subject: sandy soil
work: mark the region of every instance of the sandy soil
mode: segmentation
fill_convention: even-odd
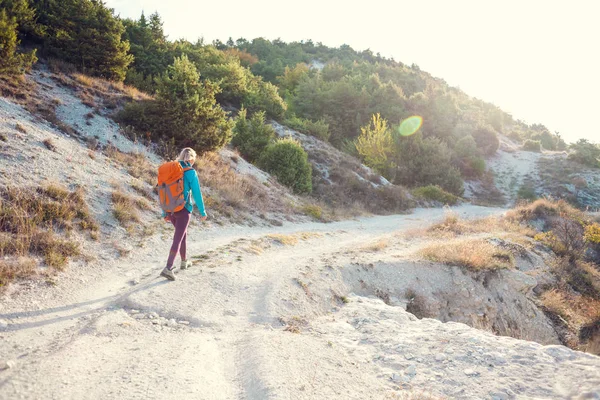
[[[154,237],[145,249],[135,249],[131,258],[96,266],[103,271],[89,281],[61,279],[54,288],[39,288],[2,299],[0,314],[2,325],[0,355],[11,366],[0,373],[0,398],[66,398],[255,399],[278,398],[300,399],[397,398],[424,391],[446,398],[565,398],[594,391],[600,397],[600,358],[557,346],[543,346],[535,343],[494,336],[461,324],[417,319],[399,306],[388,306],[378,299],[350,294],[343,280],[332,280],[329,275],[340,254],[354,250],[378,238],[428,224],[443,217],[443,210],[417,210],[413,215],[370,218],[329,224],[290,224],[277,228],[193,228],[189,234],[189,253],[196,261],[191,270],[179,272],[174,283],[157,277],[166,256],[170,232]],[[462,215],[479,216],[502,212],[498,210],[464,205],[456,210]],[[324,293],[317,282],[327,279],[330,293]]]

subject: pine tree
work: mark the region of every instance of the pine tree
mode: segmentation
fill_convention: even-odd
[[[182,147],[188,146],[193,147],[200,153],[216,150],[222,147],[230,141],[231,137],[232,122],[228,120],[224,111],[216,102],[215,96],[219,90],[218,86],[208,81],[200,82],[200,75],[192,62],[185,56],[176,58],[173,65],[169,67],[167,73],[158,81],[158,98],[154,108],[155,132],[160,138],[172,138]]]
[[[18,31],[21,26],[25,26],[31,22],[33,18],[33,11],[30,9],[26,0],[0,0],[0,75],[13,75],[20,74],[28,70],[37,59],[35,55],[35,50],[28,53],[18,53],[17,48],[19,44]]]
[[[43,53],[72,63],[84,72],[109,79],[121,81],[125,78],[128,65],[132,62],[133,56],[129,54],[129,43],[121,39],[124,29],[120,20],[113,15],[113,10],[108,8],[100,0],[30,0],[35,9],[40,27],[39,39],[43,42]]]

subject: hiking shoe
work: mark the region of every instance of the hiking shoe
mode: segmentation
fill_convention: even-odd
[[[192,262],[188,260],[181,260],[181,262],[180,269],[184,270],[188,269],[192,266]]]
[[[169,280],[174,281],[176,278],[172,270],[169,270],[166,266],[162,271],[160,275],[168,279]]]

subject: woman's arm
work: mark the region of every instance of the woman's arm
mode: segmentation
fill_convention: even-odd
[[[198,210],[203,218],[207,215],[206,213],[202,195],[199,182],[198,176],[196,171],[192,169],[190,175],[191,175],[189,181],[190,187],[194,201]]]

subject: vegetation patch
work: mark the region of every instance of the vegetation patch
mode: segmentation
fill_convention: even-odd
[[[80,254],[79,243],[63,238],[62,232],[67,234],[76,228],[94,234],[99,231],[99,226],[91,215],[84,197],[83,189],[79,188],[71,191],[54,183],[38,188],[21,188],[7,187],[0,189],[0,257],[5,257],[0,276],[0,284],[4,285],[13,279],[26,277],[28,273],[33,273],[35,269],[31,267],[27,257],[40,256],[47,266],[60,270],[64,268],[70,258]]]
[[[134,224],[142,222],[139,211],[151,210],[151,206],[146,200],[139,197],[135,197],[126,193],[121,188],[116,187],[111,194],[111,198],[113,206],[113,214],[120,224],[130,231],[134,229]]]
[[[436,262],[463,267],[476,271],[484,271],[514,268],[515,264],[514,258],[511,253],[496,246],[484,240],[478,239],[468,239],[466,240],[454,240],[443,243],[429,244],[419,251],[420,255],[429,260]]]
[[[421,187],[413,189],[411,192],[415,197],[426,200],[433,201],[443,204],[450,205],[456,205],[461,199],[457,196],[444,190],[436,185],[429,185],[427,186]]]

